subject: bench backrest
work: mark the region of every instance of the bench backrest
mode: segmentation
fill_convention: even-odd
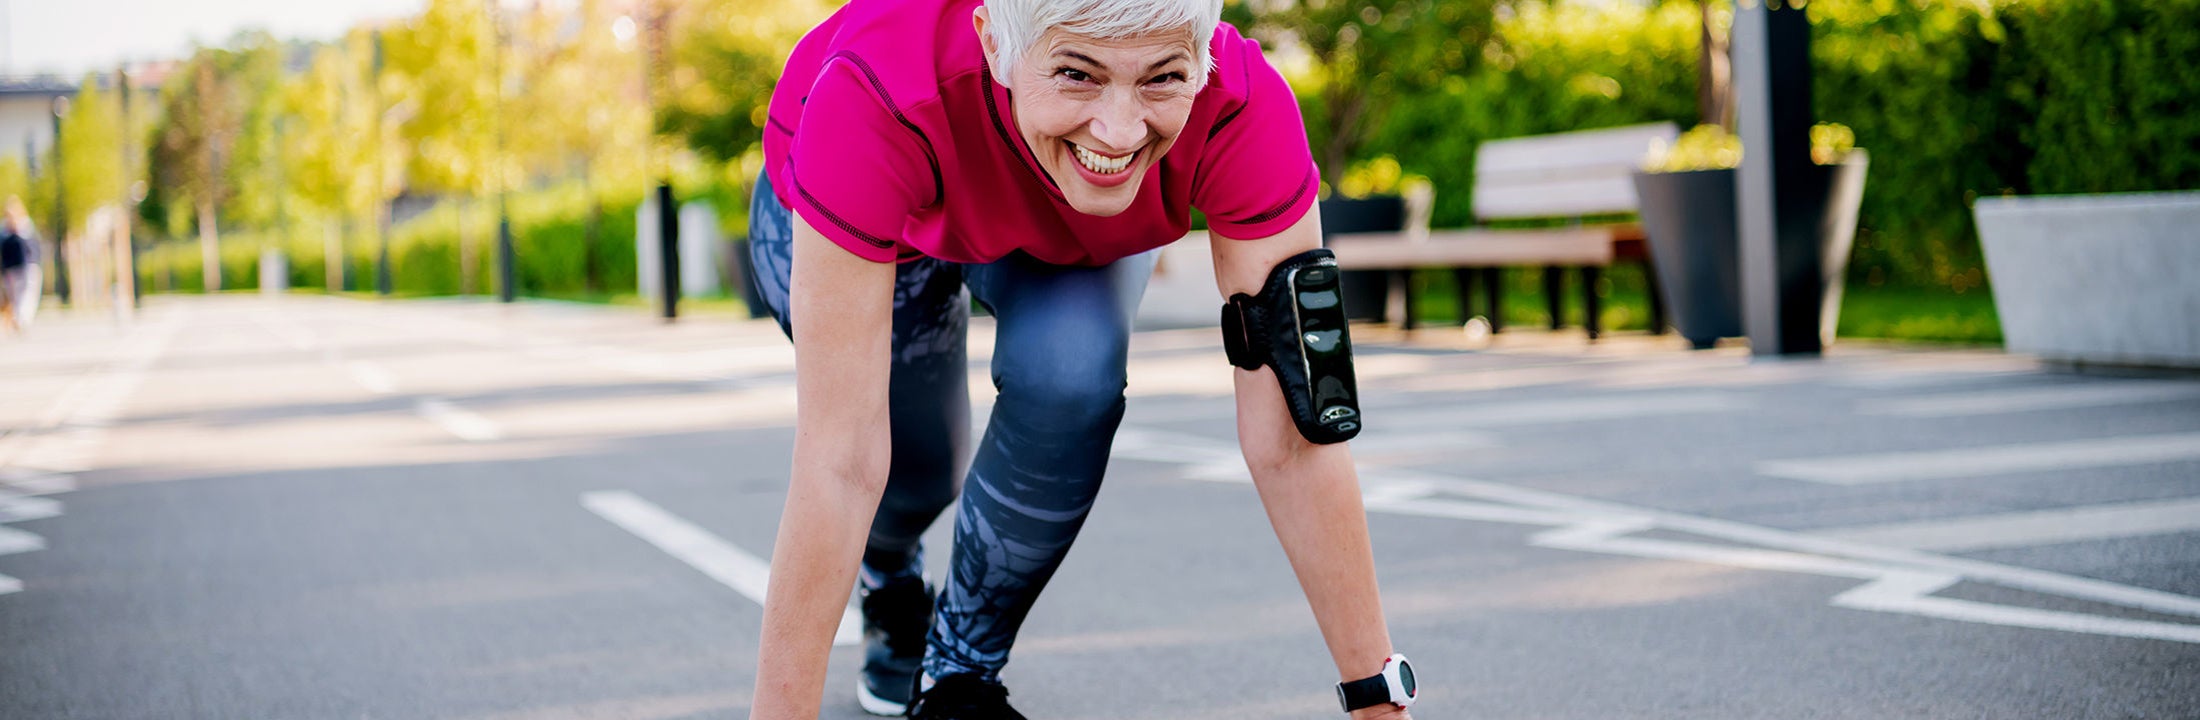
[[[1639,206],[1632,179],[1653,143],[1661,141],[1669,146],[1679,135],[1678,127],[1671,123],[1656,123],[1483,142],[1477,150],[1473,194],[1473,212],[1481,220],[1569,217],[1636,212]]]

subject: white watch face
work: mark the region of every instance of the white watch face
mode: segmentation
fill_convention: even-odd
[[[1401,654],[1391,656],[1386,663],[1383,675],[1390,702],[1402,708],[1412,706],[1417,699],[1417,682],[1410,662]]]

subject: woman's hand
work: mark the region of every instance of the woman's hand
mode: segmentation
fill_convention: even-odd
[[[797,216],[793,220],[793,256],[789,314],[794,331],[798,406],[792,477],[773,552],[751,719],[756,720],[808,720],[818,717],[830,644],[854,582],[866,534],[887,478],[891,447],[887,413],[894,265],[868,262],[836,246]]]

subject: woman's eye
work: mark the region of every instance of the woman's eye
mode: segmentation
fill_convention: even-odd
[[[1156,86],[1165,85],[1175,82],[1183,82],[1188,79],[1182,72],[1176,72],[1163,75],[1155,78],[1148,83]]]
[[[1057,73],[1059,76],[1074,82],[1087,82],[1091,81],[1091,76],[1085,72],[1072,68],[1065,68],[1058,69]]]

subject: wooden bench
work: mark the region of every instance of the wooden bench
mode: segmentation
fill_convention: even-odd
[[[1679,129],[1670,122],[1492,141],[1481,144],[1476,153],[1473,207],[1478,222],[1544,219],[1572,219],[1568,226],[1527,229],[1476,228],[1431,230],[1427,226],[1433,198],[1426,193],[1407,196],[1405,231],[1336,233],[1326,240],[1344,269],[1395,272],[1388,307],[1407,330],[1416,324],[1407,280],[1414,269],[1451,269],[1458,283],[1461,318],[1473,317],[1470,305],[1474,278],[1479,274],[1492,331],[1501,331],[1499,268],[1542,265],[1553,330],[1562,326],[1564,267],[1579,268],[1587,333],[1592,340],[1600,335],[1598,284],[1602,269],[1619,259],[1650,261],[1639,224],[1583,225],[1584,217],[1635,213],[1639,207],[1631,177],[1654,142],[1673,143]],[[1664,320],[1653,273],[1645,270],[1650,279],[1651,331],[1662,332]]]

